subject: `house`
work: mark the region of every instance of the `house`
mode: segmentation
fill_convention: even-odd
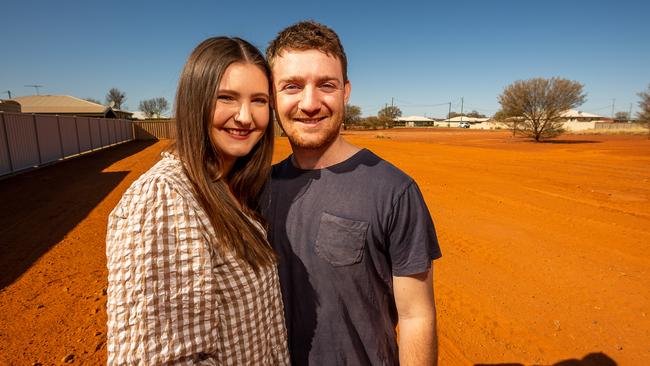
[[[26,113],[76,116],[106,118],[130,119],[133,113],[120,110],[74,97],[65,95],[39,95],[35,96],[26,96],[13,98],[12,101],[17,102],[20,106],[22,113]]]
[[[421,116],[417,116],[413,115],[415,116],[399,117],[395,119],[395,125],[398,125],[408,127],[414,127],[433,126],[435,121],[429,118]]]
[[[1,100],[0,98],[0,112],[6,112],[21,113],[21,106],[19,103],[12,100]]]
[[[562,113],[561,117],[564,122],[583,122],[602,121],[607,120],[607,118],[599,115],[570,109]]]
[[[463,116],[456,116],[442,121],[436,122],[436,126],[443,127],[459,127],[460,122],[468,122],[471,124],[476,124],[488,121],[490,118],[482,118]]]

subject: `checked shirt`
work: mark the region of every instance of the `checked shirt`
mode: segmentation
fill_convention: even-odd
[[[251,268],[236,259],[233,254],[215,242],[215,234],[207,216],[193,196],[190,182],[183,171],[181,162],[172,154],[164,153],[162,159],[130,187],[109,217],[106,247],[108,271],[108,332],[107,337],[108,365],[289,365],[282,301],[276,266],[266,267],[256,276]]]

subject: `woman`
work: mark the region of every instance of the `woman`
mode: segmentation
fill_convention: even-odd
[[[177,141],[170,152],[163,153],[162,159],[130,187],[109,217],[107,243],[109,277],[108,294],[108,365],[157,364],[280,365],[289,364],[282,304],[274,254],[268,243],[256,209],[261,190],[269,174],[274,136],[270,116],[270,74],[268,66],[257,49],[242,39],[220,37],[207,39],[192,52],[181,74],[175,103],[177,132]]]

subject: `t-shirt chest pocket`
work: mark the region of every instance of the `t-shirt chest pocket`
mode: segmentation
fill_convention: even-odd
[[[320,223],[315,248],[317,254],[322,258],[334,266],[346,266],[358,263],[362,260],[368,226],[368,222],[347,219],[323,212],[320,219]]]

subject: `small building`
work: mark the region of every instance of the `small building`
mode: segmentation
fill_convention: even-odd
[[[412,115],[414,116],[401,117],[395,118],[395,125],[403,126],[408,127],[415,127],[434,126],[435,120],[425,117]]]
[[[608,120],[608,118],[599,115],[571,109],[562,113],[561,117],[563,122],[584,122],[601,121]]]
[[[436,126],[441,127],[459,127],[460,122],[467,122],[471,124],[476,124],[488,121],[490,118],[482,118],[463,116],[456,116],[451,118],[442,121],[436,122]]]
[[[0,100],[0,112],[6,112],[21,113],[21,106],[18,102],[11,100]]]
[[[71,96],[63,95],[43,95],[41,96],[26,96],[13,98],[12,101],[17,102],[20,106],[22,113],[28,113],[58,115],[65,115],[86,117],[129,119],[133,116],[131,112],[111,108],[113,107],[106,106]]]

